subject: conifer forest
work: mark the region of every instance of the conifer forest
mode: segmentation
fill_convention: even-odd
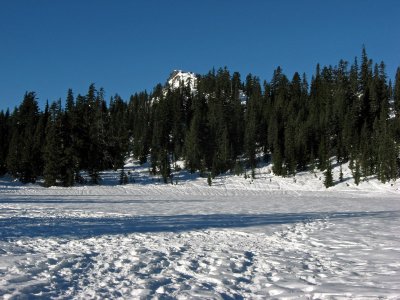
[[[214,69],[204,75],[198,75],[195,84],[182,81],[179,88],[159,84],[150,92],[144,91],[133,95],[128,99],[123,99],[117,94],[105,100],[104,90],[91,83],[85,95],[76,94],[70,89],[64,98],[48,104],[41,110],[34,91],[26,92],[20,105],[14,109],[0,112],[0,175],[8,174],[24,183],[30,183],[42,178],[46,186],[71,186],[78,183],[85,183],[82,172],[89,174],[92,184],[101,183],[101,170],[123,168],[125,159],[130,156],[151,164],[151,173],[160,175],[167,183],[178,160],[183,160],[189,172],[200,172],[212,177],[230,171],[235,174],[241,174],[246,169],[252,171],[262,160],[272,163],[274,174],[282,176],[294,176],[296,172],[316,169],[325,170],[325,187],[332,186],[331,164],[349,163],[356,184],[368,176],[375,176],[384,183],[399,177],[400,163],[400,68],[393,82],[387,78],[384,62],[374,63],[363,48],[361,56],[350,63],[341,59],[335,66],[317,66],[313,75],[309,80],[304,74],[295,73],[289,78],[279,67],[274,71],[270,82],[260,82],[259,78],[250,74],[244,77],[236,72],[232,73],[226,68]]]

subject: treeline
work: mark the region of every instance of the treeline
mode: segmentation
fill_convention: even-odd
[[[143,163],[150,157],[151,171],[162,176],[166,183],[176,162],[183,159],[191,172],[199,171],[214,176],[229,170],[239,175],[246,168],[255,169],[260,159],[272,160],[274,174],[289,177],[299,171],[316,168],[326,171],[325,186],[333,185],[330,157],[335,157],[338,164],[349,162],[356,184],[364,177],[375,175],[383,182],[398,178],[400,168],[399,150],[400,136],[400,70],[398,68],[394,85],[387,79],[384,63],[374,64],[363,49],[360,63],[357,59],[351,64],[342,60],[335,66],[317,67],[309,84],[305,75],[294,74],[290,80],[279,67],[274,72],[271,82],[260,82],[259,78],[250,74],[242,81],[240,74],[236,72],[232,74],[225,68],[197,77],[195,91],[190,89],[190,83],[181,82],[180,88],[157,85],[151,93],[143,92],[131,96],[127,102],[116,95],[107,103],[102,89],[97,90],[93,84],[89,87],[87,94],[74,97],[73,92],[69,90],[64,104],[59,100],[47,105],[43,112],[39,110],[34,91],[26,93],[21,105],[12,112],[0,112],[0,174],[7,173],[25,183],[34,182],[42,176],[46,186],[59,185],[67,186],[84,182],[81,171],[87,171],[93,183],[100,183],[99,171],[122,168],[126,157],[132,155]]]

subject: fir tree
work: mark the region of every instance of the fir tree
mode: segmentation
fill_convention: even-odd
[[[66,187],[74,185],[75,175],[78,171],[78,158],[76,152],[76,148],[75,141],[76,143],[75,128],[79,125],[76,124],[75,107],[73,94],[70,88],[67,95],[65,110],[62,115],[61,122],[62,126],[61,137],[63,145],[63,158],[61,162],[60,169],[60,176],[61,184]]]
[[[340,164],[340,168],[339,179],[340,182],[343,182],[343,175],[342,164]]]
[[[48,102],[46,102],[45,111],[41,114],[39,114],[38,121],[35,131],[32,151],[35,153],[35,164],[34,168],[36,176],[43,176],[45,162],[43,146],[45,144],[46,134],[46,129],[50,115]]]
[[[124,163],[124,160],[128,153],[129,143],[129,136],[127,122],[127,109],[126,105],[121,98],[117,95],[111,99],[109,110],[109,122],[107,130],[107,143],[109,158],[109,165],[115,170],[122,167]]]
[[[395,78],[395,82],[393,95],[394,99],[394,110],[397,118],[400,118],[400,66],[397,70]]]
[[[10,117],[8,109],[5,114],[2,110],[0,113],[0,176],[5,174],[7,171],[7,167],[6,162],[8,154],[9,142],[10,121]]]
[[[207,178],[207,182],[210,187],[212,184],[212,177],[210,172],[209,171]]]
[[[333,181],[332,168],[330,162],[327,164],[327,168],[324,174],[325,175],[324,184],[326,188],[333,186]]]
[[[361,178],[361,168],[360,164],[358,160],[356,160],[355,163],[354,172],[353,170],[353,175],[354,181],[356,185],[359,185]]]
[[[234,174],[237,176],[239,176],[243,174],[244,170],[243,165],[240,160],[236,160],[234,170]]]
[[[100,178],[99,172],[107,166],[107,159],[109,159],[105,139],[106,135],[105,118],[107,114],[107,108],[104,99],[104,92],[101,88],[98,93],[93,83],[89,87],[88,93],[86,97],[89,121],[88,124],[87,133],[89,140],[89,146],[87,150],[87,168],[92,184],[99,184]]]
[[[200,167],[201,152],[200,143],[200,136],[199,138],[200,130],[200,114],[196,111],[194,115],[188,132],[186,135],[185,144],[185,148],[186,168],[192,173],[201,168]]]
[[[124,168],[121,168],[120,172],[120,176],[119,181],[120,185],[123,185],[127,184],[129,180],[128,179],[128,175],[126,173]]]
[[[45,184],[47,187],[56,185],[61,176],[60,171],[63,158],[63,143],[61,133],[62,135],[61,110],[61,106],[60,102],[54,102],[50,108],[50,117],[46,127],[46,135],[44,149],[44,176]]]
[[[33,91],[25,94],[23,102],[13,114],[13,125],[7,160],[7,168],[13,176],[17,177],[23,183],[35,182],[38,175],[35,171],[37,170],[36,160],[38,156],[37,149],[34,148],[34,141],[35,133],[39,117],[39,113],[38,104],[36,100],[36,95]]]

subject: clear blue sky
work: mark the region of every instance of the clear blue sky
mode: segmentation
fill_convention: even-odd
[[[107,99],[118,92],[126,101],[132,93],[152,88],[158,82],[164,83],[172,69],[181,69],[204,74],[212,68],[226,66],[232,71],[240,71],[243,79],[249,72],[270,81],[273,70],[279,65],[290,78],[295,71],[306,72],[310,79],[317,63],[334,65],[342,58],[352,62],[355,56],[360,56],[362,44],[366,45],[368,55],[376,61],[386,62],[388,78],[394,78],[395,70],[400,64],[400,0],[388,0],[326,1],[320,0],[290,1],[240,0],[165,1],[59,0],[2,0],[0,6],[0,110],[20,104],[25,91],[35,91],[42,107],[46,100],[65,99],[67,88],[72,88],[75,94],[85,94],[90,83],[95,83],[97,87],[104,87]]]

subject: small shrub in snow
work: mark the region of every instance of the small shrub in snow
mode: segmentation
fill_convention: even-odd
[[[210,187],[212,184],[212,178],[211,173],[209,173],[207,178],[207,182]]]

